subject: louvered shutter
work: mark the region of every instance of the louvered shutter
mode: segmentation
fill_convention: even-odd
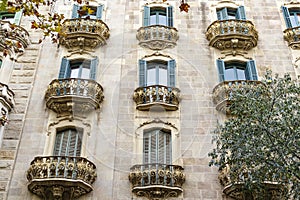
[[[13,23],[17,25],[21,24],[20,23],[20,22],[22,15],[22,10],[21,10],[17,12],[16,11],[14,18],[14,22]]]
[[[150,24],[150,8],[148,6],[144,6],[144,14],[143,12],[144,16],[143,21],[143,26],[149,26]]]
[[[290,18],[290,14],[288,8],[284,6],[282,6],[283,13],[285,21],[287,28],[292,28],[292,24]]]
[[[147,67],[147,62],[144,60],[139,60],[139,86],[141,87],[145,87],[146,85],[146,76],[145,72]]]
[[[218,20],[224,20],[228,19],[228,17],[227,8],[224,8],[218,11],[217,12],[217,16]]]
[[[171,133],[165,133],[165,143],[166,159],[165,163],[167,164],[171,164],[172,162],[172,148],[171,137]]]
[[[98,5],[100,6],[97,6],[96,18],[98,19],[102,19],[103,7],[103,5]]]
[[[95,80],[96,78],[96,73],[97,69],[96,71],[98,64],[98,58],[97,57],[91,60],[90,71],[90,79],[91,79]]]
[[[167,8],[167,21],[168,19],[167,24],[168,26],[173,27],[173,8],[174,7],[170,6]]]
[[[70,67],[70,63],[68,59],[66,58],[62,58],[61,67],[60,65],[59,79],[62,79],[70,77],[71,70]]]
[[[79,18],[78,10],[80,9],[80,6],[76,4],[74,4],[73,7],[71,19],[72,17],[74,19],[75,18]]]
[[[225,73],[224,75],[225,71],[225,64],[223,60],[219,59],[217,59],[217,65],[219,76],[219,81],[221,82],[225,81]]]
[[[244,6],[239,6],[237,10],[236,17],[237,19],[242,20],[246,20],[246,17],[245,10]]]
[[[149,163],[149,150],[150,152],[149,142],[150,138],[149,140],[149,133],[144,133],[143,144],[144,149],[143,147],[144,164],[145,163]]]
[[[56,137],[54,151],[54,155],[59,156],[80,156],[81,151],[82,139],[82,132],[78,132],[77,130],[73,129],[68,129],[63,131],[57,132]]]
[[[172,60],[168,61],[168,86],[171,87],[175,87],[175,72],[176,64],[175,60]]]
[[[249,80],[258,80],[258,78],[256,68],[255,61],[253,60],[251,60],[247,62],[246,71],[246,79]]]

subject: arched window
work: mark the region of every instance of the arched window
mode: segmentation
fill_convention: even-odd
[[[81,153],[82,139],[83,134],[82,131],[74,128],[68,128],[70,129],[66,129],[59,131],[57,131],[55,141],[53,156],[80,156]]]
[[[154,129],[150,130],[144,131],[143,146],[143,160],[144,164],[156,163],[165,164],[171,164],[172,162],[172,157],[171,159],[172,153],[171,131],[163,129]]]

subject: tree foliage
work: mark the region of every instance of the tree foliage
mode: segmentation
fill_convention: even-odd
[[[258,187],[262,189],[264,181],[272,181],[286,186],[286,193],[283,198],[300,199],[300,98],[300,91],[299,82],[292,80],[288,74],[281,78],[276,74],[274,78],[269,71],[262,82],[254,87],[246,84],[231,92],[230,107],[231,116],[223,124],[219,124],[215,131],[215,137],[213,141],[216,145],[212,152],[208,154],[211,158],[210,165],[216,165],[221,170],[229,167],[229,177],[232,182],[242,181],[247,189],[252,190]],[[247,176],[244,178],[245,171],[247,171]],[[243,176],[241,181],[241,175]]]

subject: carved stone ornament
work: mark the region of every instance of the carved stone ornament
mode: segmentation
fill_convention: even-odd
[[[46,105],[48,108],[61,115],[64,114],[80,114],[84,113],[100,108],[100,105],[104,98],[102,85],[93,80],[87,79],[71,78],[66,79],[56,79],[52,81],[49,85],[45,95]]]
[[[154,163],[154,164],[135,165],[130,169],[129,180],[132,185],[132,192],[138,196],[147,198],[151,200],[165,199],[169,197],[177,197],[183,192],[182,186],[185,181],[185,175],[183,172],[183,167],[176,165],[170,165]]]
[[[152,26],[147,26],[139,28],[136,36],[139,41],[139,45],[142,47],[151,49],[152,50],[162,50],[168,48],[172,48],[176,46],[176,43],[179,38],[177,29],[176,28],[162,25],[150,25]]]
[[[258,33],[255,27],[251,21],[245,20],[241,20],[231,19],[229,20],[222,20],[214,21],[207,29],[206,33],[206,37],[209,42],[209,46],[214,47],[222,51],[227,50],[239,50],[246,51],[251,49],[257,46],[258,37]]]
[[[213,90],[213,101],[216,105],[216,110],[220,111],[226,114],[230,114],[229,106],[230,104],[230,99],[232,92],[236,91],[234,90],[245,89],[250,89],[257,86],[259,84],[263,84],[259,81],[243,80],[237,80],[235,81],[225,81],[218,84]]]
[[[0,83],[0,102],[6,107],[8,111],[12,111],[11,110],[14,106],[15,105],[14,98],[14,92],[8,88],[8,86],[6,84]]]
[[[23,28],[20,26],[13,24],[9,22],[3,21],[0,20],[0,49],[4,54],[8,54],[12,60],[16,60],[18,56],[22,55],[24,53],[25,49],[29,44],[29,35],[27,31]]]
[[[175,126],[176,125],[169,122],[166,122],[158,118],[156,118],[150,121],[145,122],[141,124],[140,124],[139,128],[140,128],[147,125],[151,124],[160,123],[165,125],[170,126],[175,129],[177,130],[179,129]]]
[[[109,38],[110,34],[108,26],[101,20],[97,19],[85,19],[78,18],[74,19],[68,19],[63,22],[62,27],[62,33],[61,33],[59,42],[63,45],[70,49],[93,49],[99,46],[102,46],[106,44],[106,40]]]
[[[91,162],[85,158],[79,157],[55,156],[45,156],[41,157],[35,157],[31,163],[26,175],[29,182],[28,185],[28,189],[33,193],[42,198],[42,199],[69,200],[75,199],[93,190],[92,185],[95,180],[97,176],[96,171],[96,166]]]
[[[283,31],[284,35],[284,39],[288,42],[288,47],[289,45],[292,49],[296,50],[299,50],[300,48],[300,28],[299,26],[297,27],[289,28]]]
[[[227,196],[237,200],[258,200],[262,198],[262,197],[266,197],[264,199],[278,200],[282,200],[283,198],[284,188],[281,183],[280,185],[278,182],[272,181],[264,181],[263,183],[264,187],[264,191],[253,190],[255,191],[249,191],[245,190],[244,186],[244,182],[246,178],[251,176],[249,172],[246,170],[243,171],[243,174],[239,175],[235,175],[233,179],[230,178],[230,169],[229,167],[225,167],[220,171],[219,178],[221,185],[224,186],[223,193]]]
[[[161,106],[166,110],[171,111],[178,110],[180,97],[180,90],[177,88],[170,87],[159,85],[154,85],[152,86],[140,87],[135,90],[134,92],[133,99],[136,103],[136,108],[139,110],[149,110],[151,106],[152,106],[156,105]]]

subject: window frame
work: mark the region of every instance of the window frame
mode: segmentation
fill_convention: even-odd
[[[6,21],[11,23],[11,24],[20,25],[20,23],[23,11],[21,10],[17,12],[12,12],[4,11],[0,12],[0,20],[5,21],[7,20],[1,18],[3,18],[3,16],[12,16],[12,22],[10,20]]]
[[[95,15],[93,15],[89,14],[85,15],[81,17],[80,17],[78,12],[84,5],[73,4],[72,14],[71,17],[72,19],[79,18],[86,19],[84,18],[90,17],[90,19],[100,19],[101,20],[102,18],[104,6],[103,4],[97,5],[90,5],[86,7],[96,7],[96,11]],[[93,17],[95,16],[95,18]]]
[[[244,6],[240,6],[236,8],[228,7],[223,7],[216,10],[217,15],[217,19],[220,20],[230,20],[229,17],[229,13],[233,14],[234,12],[235,14],[235,19],[238,20],[244,20],[248,19],[246,17],[245,9]],[[232,14],[231,16],[233,16]]]
[[[157,25],[173,27],[173,7],[171,6],[162,6],[156,5],[158,6],[144,6],[143,17],[143,26],[152,26]],[[166,16],[166,23],[164,24],[159,24],[159,19],[157,19],[158,15],[158,11],[152,11],[156,13],[156,23],[155,24],[151,24],[151,9],[155,10],[156,9],[161,9],[165,10]]]
[[[298,13],[300,15],[300,8],[292,7],[288,8],[290,7],[282,6],[283,15],[285,22],[287,28],[292,28],[299,27],[300,25],[300,16],[299,17],[295,17],[297,16],[296,13]],[[294,19],[294,23],[297,25],[293,25],[291,18],[293,14]]]

